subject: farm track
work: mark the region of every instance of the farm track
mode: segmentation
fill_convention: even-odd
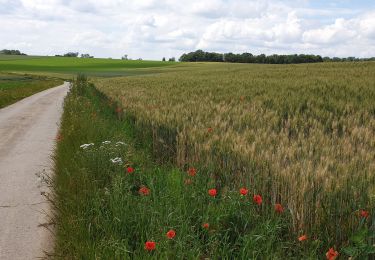
[[[0,110],[0,259],[33,259],[44,256],[44,252],[51,251],[53,240],[48,228],[52,227],[47,216],[49,212],[49,205],[44,195],[49,190],[43,179],[51,173],[52,165],[51,157],[55,143],[55,138],[63,109],[62,104],[69,87],[69,83],[64,83],[63,85],[40,92]]]

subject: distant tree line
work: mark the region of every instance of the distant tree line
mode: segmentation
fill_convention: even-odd
[[[0,51],[0,54],[9,55],[26,55],[28,54],[22,53],[18,50],[12,50],[4,49]]]
[[[268,56],[264,54],[256,55],[249,53],[236,54],[232,53],[226,53],[224,54],[212,52],[205,52],[201,50],[196,50],[198,51],[188,53],[181,56],[179,60],[183,62],[221,62],[244,63],[252,63],[275,64],[286,64],[309,63],[326,62],[331,61],[335,62],[350,61],[375,61],[375,57],[371,58],[362,59],[353,57],[344,58],[340,58],[334,57],[335,58],[325,57],[323,58],[319,55],[296,54],[290,55],[282,55],[274,54]]]

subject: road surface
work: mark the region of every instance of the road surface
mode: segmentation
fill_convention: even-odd
[[[48,215],[50,215],[50,207],[44,195],[48,190],[48,185],[43,180],[45,175],[50,175],[53,163],[51,158],[55,145],[55,140],[63,108],[63,100],[69,89],[69,82],[62,85],[36,94],[0,110],[0,260],[34,259],[46,256],[43,252],[50,252],[53,248],[53,237],[50,231],[52,227]]]

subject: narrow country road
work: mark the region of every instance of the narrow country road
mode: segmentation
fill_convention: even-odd
[[[62,85],[36,94],[0,110],[0,260],[33,259],[43,257],[45,252],[51,251],[53,244],[53,238],[47,229],[50,224],[47,216],[50,208],[43,194],[48,191],[47,186],[43,180],[43,176],[50,174],[53,165],[51,158],[55,145],[55,139],[63,107],[63,100],[69,89],[69,82]]]

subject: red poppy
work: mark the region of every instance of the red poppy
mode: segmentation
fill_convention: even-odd
[[[208,194],[213,197],[215,197],[217,194],[217,190],[215,189],[210,189],[209,191],[208,189]]]
[[[275,204],[275,210],[277,213],[281,213],[285,210],[284,209],[281,204]]]
[[[209,223],[205,223],[201,226],[205,229],[209,229],[209,225],[210,227]]]
[[[213,132],[213,128],[209,127],[208,130],[209,133]]]
[[[195,177],[193,176],[195,176],[197,171],[196,170],[196,169],[192,167],[188,169],[188,172],[189,176]]]
[[[176,236],[176,232],[173,230],[169,230],[166,234],[166,235],[168,239],[172,239]]]
[[[139,193],[142,195],[146,196],[150,194],[150,189],[149,189],[146,187],[142,187],[139,189]]]
[[[327,260],[334,260],[338,257],[339,253],[338,252],[333,249],[335,248],[330,248],[326,254],[326,256]]]
[[[156,249],[156,243],[152,241],[147,241],[145,244],[145,250],[150,251],[152,251]]]
[[[360,216],[363,218],[368,218],[370,214],[369,213],[369,212],[365,210],[361,210],[360,212]]]
[[[304,241],[308,239],[307,235],[303,235],[298,238],[298,239],[300,242]]]
[[[134,168],[130,167],[127,168],[127,173],[129,173],[129,174],[134,172]]]
[[[256,205],[261,205],[262,203],[262,199],[261,195],[254,195],[253,199],[254,203],[258,204]]]
[[[248,189],[244,188],[241,188],[240,190],[240,194],[244,196],[246,196],[248,193]]]
[[[116,108],[116,113],[121,113],[122,111],[123,110],[119,107]]]
[[[190,179],[186,179],[185,181],[185,185],[188,185],[192,184],[192,180]]]

